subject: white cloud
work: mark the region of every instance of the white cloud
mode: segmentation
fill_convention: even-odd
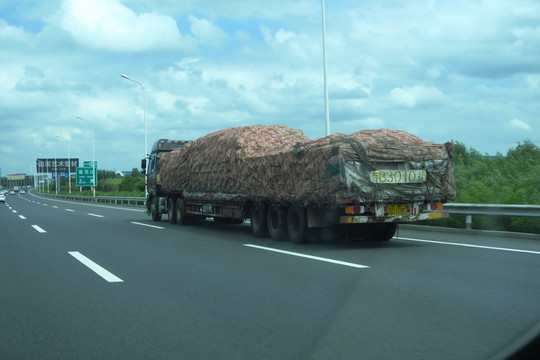
[[[205,19],[201,19],[194,16],[190,14],[189,19],[191,23],[190,30],[193,35],[203,43],[208,44],[216,45],[226,40],[227,34],[220,28],[211,22]]]
[[[524,78],[524,79],[528,86],[531,90],[539,90],[540,88],[540,75],[536,74],[537,75],[526,75]]]
[[[209,99],[203,96],[200,96],[196,97],[189,97],[185,99],[188,104],[187,109],[193,113],[202,113],[205,109],[207,103],[208,103]]]
[[[443,94],[437,87],[428,87],[420,85],[420,86],[415,85],[411,87],[395,88],[390,91],[390,98],[398,105],[413,108],[419,106],[431,105],[440,103],[445,99]]]
[[[180,47],[182,38],[174,19],[169,16],[152,13],[143,13],[138,15],[117,0],[95,0],[91,1],[81,0],[64,0],[60,12],[60,26],[71,34],[75,41],[86,47],[115,52],[139,52],[151,50],[157,50],[176,49]]]
[[[295,37],[294,33],[290,31],[287,31],[283,29],[279,29],[275,35],[275,38],[278,44],[282,44],[286,42],[288,40]]]
[[[430,78],[435,79],[440,78],[445,70],[443,66],[437,65],[435,66],[433,66],[426,71],[426,73]]]
[[[0,19],[0,43],[4,43],[4,40],[10,40],[21,43],[28,42],[32,40],[31,36],[20,27],[16,27],[8,25],[4,19]]]
[[[516,118],[515,118],[511,120],[509,124],[513,127],[518,129],[520,130],[529,131],[531,130],[531,126],[527,123],[523,121]]]
[[[0,146],[0,153],[10,154],[14,153],[14,148],[11,146]]]
[[[166,111],[169,111],[174,110],[175,104],[179,99],[178,96],[177,96],[165,91],[156,91],[155,94],[155,102],[159,109]]]
[[[270,45],[274,45],[276,44],[281,45],[286,43],[287,41],[296,37],[294,33],[281,28],[277,31],[273,31],[265,26],[261,26],[260,29],[263,35],[265,42]]]

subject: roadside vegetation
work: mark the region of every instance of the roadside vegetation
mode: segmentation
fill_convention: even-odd
[[[540,205],[540,148],[530,141],[526,140],[508,151],[506,155],[498,154],[494,156],[483,155],[474,149],[466,147],[463,143],[454,142],[454,155],[453,162],[455,170],[457,194],[456,203],[503,204],[532,205]],[[473,228],[507,231],[540,233],[540,219],[523,217],[473,216]],[[465,224],[465,215],[451,215],[451,218],[428,223],[434,225],[464,228]]]

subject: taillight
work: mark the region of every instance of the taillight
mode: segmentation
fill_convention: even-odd
[[[348,214],[360,214],[365,212],[365,210],[364,206],[346,206],[345,209],[345,213]]]
[[[442,210],[443,208],[443,203],[431,203],[430,206],[431,210]]]

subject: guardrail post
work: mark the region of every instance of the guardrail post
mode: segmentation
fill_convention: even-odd
[[[471,228],[472,230],[472,215],[466,215],[466,229],[470,230]]]

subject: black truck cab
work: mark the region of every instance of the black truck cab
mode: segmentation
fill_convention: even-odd
[[[141,164],[142,172],[146,177],[148,191],[147,198],[147,207],[150,212],[151,210],[152,203],[157,204],[161,192],[160,169],[160,165],[161,155],[181,148],[190,141],[183,140],[176,140],[160,139],[154,143],[151,153],[148,156],[148,158],[142,159]]]

